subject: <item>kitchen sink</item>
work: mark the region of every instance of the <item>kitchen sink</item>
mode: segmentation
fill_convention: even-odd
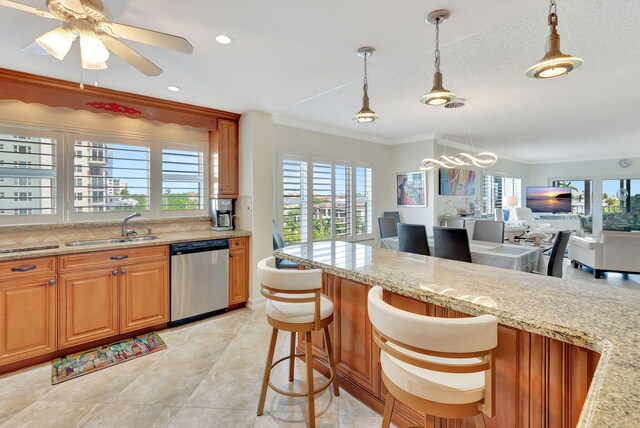
[[[141,236],[126,237],[117,238],[101,239],[91,240],[73,241],[65,243],[65,246],[72,246],[70,247],[81,246],[104,245],[113,244],[128,243],[143,242],[158,239],[156,236],[148,235]]]

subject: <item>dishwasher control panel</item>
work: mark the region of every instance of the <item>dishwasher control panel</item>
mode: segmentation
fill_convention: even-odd
[[[189,252],[210,251],[220,250],[229,248],[229,239],[217,239],[215,240],[209,240],[189,242],[172,244],[170,247],[170,251],[171,255],[178,255]]]

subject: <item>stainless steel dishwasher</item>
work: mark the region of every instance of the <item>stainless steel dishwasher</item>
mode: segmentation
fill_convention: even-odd
[[[170,245],[171,263],[171,324],[174,325],[210,316],[223,311],[228,305],[229,269],[229,239],[209,240],[174,244]]]

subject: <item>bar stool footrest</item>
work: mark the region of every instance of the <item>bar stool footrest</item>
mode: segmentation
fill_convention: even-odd
[[[293,397],[304,397],[308,396],[308,385],[306,392],[293,392],[285,391],[280,388],[275,386],[271,381],[271,376],[269,376],[268,383],[269,387],[278,393],[286,396]],[[314,394],[318,394],[328,388],[332,384],[335,375],[330,375],[326,382],[314,389]],[[306,354],[297,354],[293,355],[289,355],[281,358],[271,365],[271,372],[279,364],[290,359],[298,357],[304,357]],[[321,356],[313,355],[312,358],[320,362],[324,362],[324,360]]]

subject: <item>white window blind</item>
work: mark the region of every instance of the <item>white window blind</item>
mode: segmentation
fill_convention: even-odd
[[[0,133],[0,196],[0,215],[51,215],[56,213],[56,194],[57,190],[56,173],[56,139],[32,135],[26,133],[20,134]]]
[[[373,233],[373,224],[372,179],[372,169],[369,167],[360,167],[356,167],[356,175],[355,179],[356,183],[356,207],[355,211],[356,221],[356,235],[367,235]]]
[[[313,227],[313,241],[332,240],[332,212],[334,211],[333,202],[333,165],[324,163],[313,163],[313,175],[312,180],[313,198],[312,205]]]
[[[149,148],[142,146],[96,141],[83,141],[75,141],[74,176],[74,211],[84,213],[91,212],[149,210],[150,168]]]
[[[204,151],[198,151],[162,149],[162,210],[167,211],[180,211],[204,209]]]
[[[345,165],[335,165],[335,172],[334,211],[335,237],[345,237],[352,236],[352,217],[351,215],[353,198],[352,195],[352,167]]]
[[[283,159],[282,166],[282,207],[283,229],[283,238],[286,245],[307,242],[307,226],[308,222],[307,215],[307,161],[295,159]]]

